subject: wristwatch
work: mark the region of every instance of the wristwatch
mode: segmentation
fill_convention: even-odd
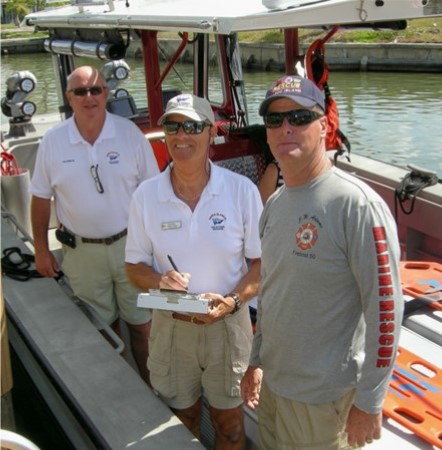
[[[225,298],[229,297],[233,299],[235,303],[234,306],[233,310],[229,313],[232,314],[236,313],[240,308],[241,304],[241,303],[239,295],[235,293],[230,293],[224,296]]]

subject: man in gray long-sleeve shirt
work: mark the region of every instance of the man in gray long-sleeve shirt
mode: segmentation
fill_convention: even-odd
[[[242,381],[242,392],[245,403],[252,407],[261,405],[258,411],[261,449],[311,448],[329,450],[362,446],[380,438],[383,399],[386,393],[396,354],[403,308],[399,271],[400,252],[395,223],[385,203],[372,189],[359,180],[332,166],[325,150],[326,123],[323,93],[308,79],[286,75],[270,88],[260,108],[267,131],[267,139],[273,154],[280,165],[285,184],[271,196],[266,205],[260,223],[262,250],[262,281],[258,307],[258,320],[249,367]]]

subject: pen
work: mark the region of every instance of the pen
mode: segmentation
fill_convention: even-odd
[[[173,259],[170,255],[167,255],[168,258],[174,270],[179,273],[183,276],[179,270],[176,265]],[[184,291],[182,291],[187,293],[187,286],[186,286]],[[188,280],[188,278],[189,277],[185,276],[184,277]]]
[[[173,268],[176,272],[180,273],[180,272],[177,267],[174,261],[170,255],[167,255],[168,258]]]

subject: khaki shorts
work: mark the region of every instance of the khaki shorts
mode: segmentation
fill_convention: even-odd
[[[355,394],[354,389],[337,401],[318,404],[307,404],[284,398],[274,394],[267,386],[264,379],[261,389],[258,413],[260,445],[261,450],[337,450],[350,449],[344,429],[349,411]]]
[[[252,338],[251,323],[248,308],[243,306],[238,312],[210,325],[201,325],[172,319],[172,312],[154,310],[151,330],[149,338],[149,352],[148,365],[152,385],[168,405],[176,409],[184,409],[192,406],[204,394],[211,406],[218,409],[227,409],[234,408],[242,404],[240,392],[240,382],[248,365]]]
[[[125,252],[126,236],[110,245],[91,243],[82,243],[81,238],[77,238],[77,244],[75,249],[63,245],[64,256],[62,266],[63,270],[67,276],[75,294],[94,308],[106,323],[111,324],[119,317],[130,324],[137,325],[150,321],[152,311],[136,307],[137,296],[139,291],[128,279],[125,268]]]

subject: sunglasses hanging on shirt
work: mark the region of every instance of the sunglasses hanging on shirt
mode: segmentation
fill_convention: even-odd
[[[104,193],[104,189],[102,185],[101,181],[98,174],[98,164],[94,165],[93,165],[90,167],[90,171],[93,179],[95,183],[95,186],[97,190],[97,192],[101,194]]]

